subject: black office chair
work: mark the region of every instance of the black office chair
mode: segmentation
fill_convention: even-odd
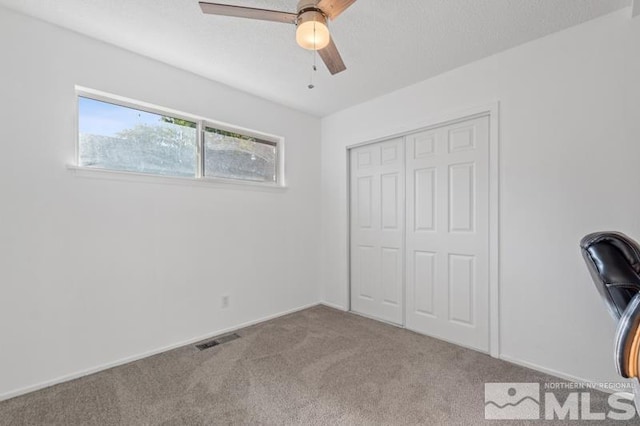
[[[639,379],[640,343],[640,246],[626,235],[616,232],[597,232],[585,236],[580,243],[582,253],[595,284],[607,307],[617,324],[614,353],[614,360],[617,371],[622,377],[634,379],[636,407],[640,410],[640,383]]]

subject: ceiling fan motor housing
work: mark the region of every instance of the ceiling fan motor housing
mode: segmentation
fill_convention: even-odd
[[[300,0],[298,3],[297,8],[297,12],[299,13],[303,10],[305,9],[318,8],[319,0]]]

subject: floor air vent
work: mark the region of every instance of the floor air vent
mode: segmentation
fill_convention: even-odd
[[[205,342],[195,345],[201,351],[215,346],[229,342],[237,339],[241,337],[237,334],[233,333],[219,337],[218,337],[209,341]]]

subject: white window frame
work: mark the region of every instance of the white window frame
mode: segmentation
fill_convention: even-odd
[[[208,118],[175,110],[136,100],[76,85],[75,140],[75,164],[67,166],[70,170],[89,173],[105,177],[117,175],[131,181],[131,177],[139,177],[144,180],[149,179],[168,183],[185,182],[206,183],[218,185],[223,184],[242,185],[271,188],[285,188],[284,137],[265,133],[233,125]],[[78,101],[80,97],[91,99],[141,111],[189,121],[196,123],[196,172],[194,177],[185,177],[126,171],[80,166],[79,149],[79,116]],[[224,178],[204,175],[204,135],[205,127],[213,128],[235,133],[254,138],[260,141],[275,145],[276,149],[276,182],[264,182],[242,179]]]

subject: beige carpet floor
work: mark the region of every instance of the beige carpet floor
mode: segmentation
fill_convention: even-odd
[[[559,382],[558,379],[463,348],[352,314],[319,306],[237,331],[241,338],[203,351],[188,346],[0,403],[0,425],[210,425],[233,424],[367,425],[424,424],[428,425],[525,424],[550,424],[542,421],[484,421],[484,382]],[[603,411],[608,394],[593,391],[591,395],[593,411]],[[564,421],[557,424],[579,424],[579,421]],[[586,424],[605,424],[604,420],[592,422]],[[610,425],[630,422],[609,421]]]

